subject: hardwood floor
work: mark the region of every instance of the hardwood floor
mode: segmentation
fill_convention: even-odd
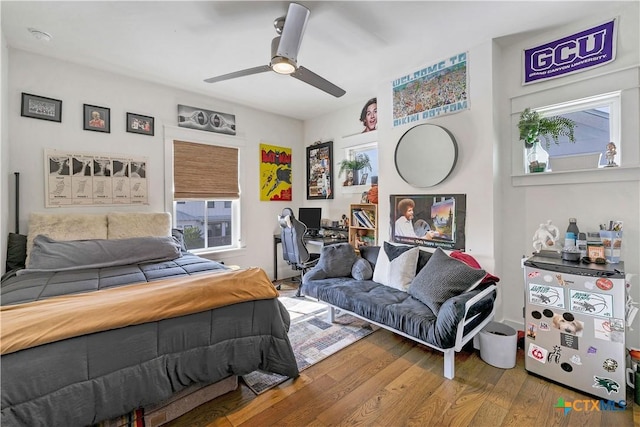
[[[516,368],[505,370],[487,365],[472,348],[456,355],[456,373],[454,381],[442,377],[443,355],[385,330],[378,331],[303,371],[299,377],[257,396],[240,381],[238,389],[203,405],[169,423],[166,427],[239,426],[319,426],[342,425],[386,426],[516,426],[520,427],[573,426],[640,426],[640,406],[632,404],[632,393],[628,391],[628,409],[616,411],[570,411],[567,415],[554,407],[560,397],[570,401],[594,398],[528,374],[524,369],[524,353],[519,348]]]

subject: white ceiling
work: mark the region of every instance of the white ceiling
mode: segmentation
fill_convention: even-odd
[[[107,2],[85,1],[6,1],[2,0],[2,28],[8,46],[98,68],[121,73],[304,120],[328,113],[375,96],[378,85],[453,54],[463,52],[494,38],[570,23],[592,16],[596,25],[613,2],[539,1],[447,1],[381,2],[359,1],[336,2],[301,1],[311,12],[297,62],[347,91],[346,96],[336,98],[291,77],[269,72],[211,84],[204,83],[202,79],[269,63],[271,41],[276,35],[273,25],[275,19],[286,14],[289,2],[255,1],[251,2],[183,1],[111,1]],[[26,29],[30,27],[49,33],[54,37],[48,42],[38,41]]]

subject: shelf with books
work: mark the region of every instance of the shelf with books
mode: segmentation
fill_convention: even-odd
[[[373,246],[377,245],[377,232],[378,228],[377,224],[378,220],[377,208],[377,204],[360,203],[362,204],[350,204],[350,211],[349,243],[357,249],[361,246]]]

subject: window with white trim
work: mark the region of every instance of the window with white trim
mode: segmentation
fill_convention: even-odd
[[[621,128],[620,91],[605,94],[554,105],[535,109],[544,117],[561,116],[572,120],[576,123],[575,132],[575,143],[571,143],[567,136],[561,136],[557,144],[552,141],[547,148],[552,170],[553,170],[553,157],[592,153],[601,153],[599,167],[604,167],[608,164],[607,153],[607,145],[612,142],[616,148],[613,160],[619,166],[621,158],[620,132]]]
[[[174,187],[173,196],[174,222],[175,227],[183,231],[186,248],[195,253],[234,248],[239,247],[240,235],[240,205],[238,173],[239,151],[236,147],[226,147],[208,144],[178,141],[173,142],[173,181]]]

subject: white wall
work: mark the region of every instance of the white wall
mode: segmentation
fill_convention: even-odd
[[[69,63],[9,48],[8,95],[8,110],[9,123],[8,148],[10,169],[21,173],[21,196],[20,232],[26,232],[29,213],[46,211],[56,213],[81,212],[85,213],[109,211],[165,211],[165,161],[163,125],[177,127],[177,104],[183,104],[228,113],[235,114],[238,136],[245,141],[244,156],[241,160],[243,222],[245,226],[246,248],[231,255],[212,257],[232,264],[263,267],[271,276],[273,268],[272,248],[273,234],[277,227],[277,217],[286,203],[259,202],[259,144],[263,142],[291,148],[296,158],[295,166],[297,183],[294,187],[294,201],[291,205],[298,205],[303,197],[301,176],[304,170],[301,121],[260,111],[204,96]],[[130,207],[77,207],[44,209],[44,148],[125,154],[149,157],[149,205]],[[63,100],[62,124],[19,116],[22,91]],[[85,132],[82,128],[83,103],[111,108],[111,133]],[[155,136],[138,135],[124,131],[127,111],[155,117]],[[7,188],[10,178],[8,172],[2,175],[2,189]],[[5,147],[3,142],[3,160]]]
[[[4,34],[0,27],[0,94],[3,94],[0,98],[0,200],[0,264],[2,267],[0,271],[4,271],[4,267],[6,260],[6,256],[9,216],[9,186],[11,181],[7,178],[10,174],[9,167],[9,151],[7,118],[8,116],[8,97],[6,96],[8,89],[8,49],[5,43]],[[1,18],[2,9],[0,6],[0,22]]]
[[[390,194],[466,194],[467,200],[466,227],[466,250],[491,271],[495,270],[494,251],[494,211],[496,193],[493,189],[494,175],[494,143],[496,139],[494,131],[492,106],[493,102],[492,85],[492,45],[488,42],[471,48],[468,53],[470,74],[469,91],[469,110],[423,122],[440,125],[448,129],[453,135],[458,145],[458,159],[454,170],[445,181],[431,188],[416,188],[403,181],[395,169],[394,154],[397,141],[413,124],[392,128],[392,97],[391,82],[393,78],[416,70],[410,69],[399,69],[397,75],[378,85],[376,93],[370,96],[378,96],[378,126],[377,135],[379,154],[379,241],[390,240]],[[353,133],[354,122],[358,121],[360,110],[367,100],[363,99],[361,103],[325,116],[305,121],[304,132],[306,145],[318,140],[333,140],[339,142],[335,151],[334,167],[344,157],[344,146],[352,143],[355,137],[341,138]],[[341,180],[334,178],[335,197],[333,201],[321,201],[334,218],[339,214],[347,212],[349,203],[359,202],[361,194],[342,194],[341,189]],[[429,57],[427,53],[423,53],[425,66],[442,58]]]

